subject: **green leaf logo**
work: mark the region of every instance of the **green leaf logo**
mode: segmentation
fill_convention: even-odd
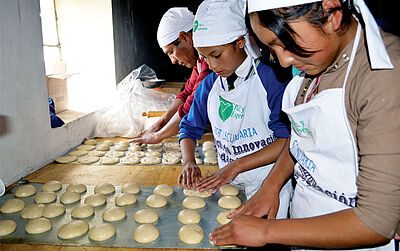
[[[193,32],[197,32],[196,31],[198,27],[198,20],[195,20],[194,23]]]
[[[226,121],[231,115],[233,111],[233,105],[232,103],[228,101],[223,99],[224,98],[219,97],[220,101],[219,110],[218,109],[219,117],[222,119],[220,120]]]

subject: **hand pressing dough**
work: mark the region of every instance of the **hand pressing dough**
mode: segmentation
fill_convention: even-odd
[[[217,157],[217,152],[214,150],[209,150],[205,152],[204,151],[204,156],[207,157]]]
[[[220,194],[223,195],[228,195],[235,196],[239,194],[239,189],[233,185],[229,184],[224,184],[226,185],[221,186],[219,190]]]
[[[187,224],[189,225],[185,225],[180,228],[178,234],[181,241],[187,244],[196,244],[200,243],[203,239],[204,237],[204,233],[202,227],[196,224]]]
[[[118,221],[124,219],[126,216],[126,212],[124,208],[120,207],[110,207],[104,211],[102,216],[103,220],[111,222]]]
[[[241,202],[239,198],[235,196],[222,196],[218,201],[218,205],[223,208],[228,209],[234,209],[238,208],[241,204]]]
[[[118,157],[102,157],[100,161],[101,164],[107,165],[111,165],[119,163],[120,161]]]
[[[155,187],[153,191],[153,194],[156,194],[161,195],[167,197],[173,194],[174,193],[174,189],[168,185],[166,184],[160,184]]]
[[[52,229],[52,226],[51,221],[45,218],[40,218],[36,219],[33,219],[28,222],[25,227],[26,232],[30,234],[40,234],[48,231]]]
[[[43,204],[52,203],[52,202],[56,201],[57,197],[56,193],[52,192],[39,192],[35,197],[34,199],[35,203],[39,204]]]
[[[94,150],[87,153],[89,154],[87,155],[92,156],[101,157],[105,155],[107,153],[103,151]]]
[[[21,217],[25,219],[36,219],[42,217],[42,215],[45,205],[43,204],[31,204],[24,208],[21,213]]]
[[[60,197],[60,202],[64,204],[71,204],[80,201],[81,197],[80,198],[80,193],[76,192],[64,192]]]
[[[134,218],[136,222],[141,223],[155,223],[158,219],[158,215],[156,211],[152,209],[143,209],[138,211],[134,214]]]
[[[83,156],[78,158],[78,162],[84,164],[90,164],[98,162],[100,159],[99,157],[95,156]]]
[[[15,196],[18,197],[27,197],[31,196],[35,194],[37,189],[32,185],[30,184],[25,184],[27,185],[22,185],[17,187],[14,193]]]
[[[120,162],[121,164],[130,165],[138,164],[140,161],[139,157],[134,156],[132,157],[126,157],[121,159]]]
[[[57,236],[62,239],[72,239],[81,236],[87,232],[89,228],[89,224],[87,222],[80,220],[74,220],[64,225],[58,229]]]
[[[204,163],[207,164],[217,164],[218,162],[217,157],[205,157],[204,159]]]
[[[84,204],[88,204],[94,207],[97,207],[105,204],[107,200],[106,197],[102,194],[94,194],[85,198]]]
[[[110,223],[104,223],[94,226],[89,230],[88,235],[91,240],[98,241],[104,241],[114,236],[116,232],[116,230],[115,226]]]
[[[12,220],[1,220],[0,223],[0,236],[4,236],[8,235],[12,233],[16,230],[17,226],[17,224]]]
[[[118,144],[115,146],[115,150],[118,151],[127,151],[129,146],[129,142],[128,145],[122,144]]]
[[[116,157],[120,158],[125,156],[126,154],[125,152],[117,151],[110,151],[106,153],[105,156],[108,157]]]
[[[224,225],[231,221],[233,219],[228,219],[227,217],[230,212],[230,210],[227,210],[223,211],[218,214],[216,219],[219,224]]]
[[[63,156],[55,159],[55,161],[62,164],[71,163],[77,160],[78,158],[75,156],[69,155],[67,156]]]
[[[147,154],[143,151],[135,151],[133,152],[129,152],[125,155],[128,157],[138,157],[140,158],[145,156]]]
[[[58,181],[52,180],[49,181],[44,184],[43,185],[41,189],[42,191],[51,192],[55,192],[61,190],[62,186],[62,183]]]
[[[109,146],[113,146],[114,144],[115,143],[111,140],[106,140],[101,144],[105,144]]]
[[[143,157],[145,158],[141,158],[140,161],[143,164],[159,164],[161,161],[162,160],[158,157]]]
[[[149,151],[145,153],[146,157],[160,157],[163,155],[159,152],[151,151]]]
[[[100,194],[107,195],[112,193],[115,192],[115,188],[112,184],[108,183],[101,183],[103,184],[96,185],[94,189],[94,193],[96,194]]]
[[[78,205],[72,209],[71,214],[72,217],[75,218],[80,218],[80,219],[89,217],[93,215],[94,213],[94,209],[91,205],[87,204],[80,204]]]
[[[182,205],[186,208],[191,209],[195,209],[204,208],[206,205],[206,203],[204,199],[199,197],[191,196],[193,197],[188,197],[183,200]]]
[[[118,206],[128,206],[134,204],[137,200],[137,199],[136,195],[128,193],[122,193],[118,195],[115,200],[115,204]]]
[[[96,146],[92,145],[81,145],[76,148],[79,150],[81,150],[90,151],[96,148]]]
[[[184,196],[185,195],[189,197],[190,196],[194,196],[202,198],[206,198],[211,196],[212,194],[212,189],[206,190],[202,192],[201,192],[197,190],[191,189],[185,189],[187,188],[183,189]]]
[[[137,194],[140,192],[140,186],[134,183],[127,183],[122,187],[121,191],[122,193],[126,193]]]
[[[162,160],[162,163],[165,164],[170,165],[177,164],[181,162],[181,158],[179,157],[174,156],[172,157],[166,157],[165,159],[165,156]]]
[[[156,208],[160,208],[165,206],[166,204],[167,206],[167,200],[164,196],[156,194],[151,194],[146,200],[146,205],[150,207]]]
[[[81,194],[87,191],[87,189],[85,185],[83,184],[74,184],[76,185],[71,184],[67,186],[66,191],[69,192],[77,192]]]
[[[43,209],[42,216],[46,218],[54,218],[59,216],[65,213],[66,209],[67,208],[63,205],[59,203],[53,203],[51,204],[45,205],[45,208]]]
[[[96,148],[96,150],[101,151],[106,151],[110,150],[110,146],[107,144],[101,143],[103,144],[99,144]]]
[[[138,242],[141,243],[149,243],[156,240],[159,236],[159,232],[157,228],[152,224],[143,224],[138,227],[135,230],[133,234],[134,239]]]
[[[24,209],[25,207],[25,202],[22,200],[17,198],[13,198],[8,200],[1,206],[0,211],[2,213],[13,213],[18,212]]]
[[[97,143],[97,141],[93,139],[87,139],[89,140],[85,140],[84,143],[86,145],[96,145]]]
[[[199,223],[201,219],[201,215],[195,210],[191,209],[183,209],[185,210],[181,210],[178,215],[178,220],[183,224],[195,224]]]
[[[74,150],[76,151],[72,151],[68,153],[69,155],[78,157],[80,156],[87,155],[88,153],[88,151],[84,150]]]

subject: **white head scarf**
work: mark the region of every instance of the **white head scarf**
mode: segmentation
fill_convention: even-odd
[[[193,30],[193,37],[194,47],[205,47],[222,45],[230,43],[234,41],[241,36],[244,36],[245,40],[245,48],[246,52],[255,58],[257,58],[261,56],[259,49],[254,40],[251,40],[247,32],[245,21],[246,0],[204,0],[198,8],[195,18]]]
[[[175,7],[169,9],[163,16],[159,24],[157,34],[157,40],[161,48],[173,42],[179,37],[179,33],[182,31],[186,32],[190,31],[193,27],[194,16],[192,12],[185,7]]]
[[[355,0],[353,1],[355,9],[361,14],[365,24],[366,40],[368,47],[368,52],[371,64],[371,69],[392,69],[393,66],[388,55],[384,44],[380,35],[378,26],[376,22],[368,8],[363,0]],[[299,5],[308,3],[322,1],[320,0],[267,0],[248,0],[248,12],[250,13],[258,11],[273,9]]]

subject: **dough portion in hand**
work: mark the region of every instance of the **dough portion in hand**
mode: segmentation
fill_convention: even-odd
[[[95,156],[91,156],[87,155],[89,156],[83,156],[78,158],[78,162],[84,164],[90,164],[98,162],[100,159],[99,157]]]
[[[179,230],[178,234],[181,241],[187,244],[196,244],[200,243],[203,239],[204,237],[204,233],[202,227],[196,224],[188,224],[183,226],[179,229]]]
[[[226,195],[237,196],[239,193],[239,189],[233,185],[229,184],[224,184],[226,185],[221,186],[219,190],[220,194],[222,195]]]
[[[35,194],[37,190],[34,186],[30,184],[25,184],[27,185],[22,185],[17,187],[14,193],[15,196],[18,197],[27,197],[31,196]]]
[[[140,159],[140,162],[143,164],[157,164],[161,163],[161,159],[158,157],[151,157],[147,156],[145,157]]]
[[[126,216],[126,212],[124,208],[120,207],[110,207],[104,211],[102,216],[103,220],[111,222],[118,221],[124,219]]]
[[[73,208],[71,212],[71,216],[74,218],[80,218],[80,219],[89,217],[93,215],[94,213],[94,209],[91,205],[87,204],[79,204],[79,205]]]
[[[165,206],[166,204],[167,206],[167,200],[164,196],[156,194],[152,194],[154,195],[150,195],[146,200],[146,205],[150,207],[156,208],[160,208]]]
[[[105,204],[107,200],[105,196],[106,195],[100,194],[94,194],[85,198],[84,204],[88,204],[94,207],[97,207]]]
[[[135,194],[126,193],[122,193],[118,195],[115,200],[115,204],[118,206],[128,206],[134,204],[137,200],[137,198]]]
[[[192,197],[187,197],[183,200],[182,205],[186,208],[191,209],[195,209],[204,208],[206,205],[206,203],[204,199],[199,197],[191,196]]]
[[[0,211],[2,213],[13,213],[18,212],[24,209],[25,207],[25,202],[22,200],[17,198],[13,198],[8,200],[1,206]]]
[[[51,180],[49,181],[44,184],[43,185],[41,189],[42,191],[51,192],[55,192],[61,190],[62,186],[62,183],[58,181],[54,180]]]
[[[64,192],[60,197],[60,202],[64,204],[71,204],[80,201],[81,197],[80,198],[80,193],[76,192]]]
[[[241,204],[241,202],[239,198],[235,196],[222,196],[218,201],[218,205],[223,208],[228,209],[234,209],[238,208]]]
[[[227,217],[230,212],[230,210],[226,210],[221,212],[217,215],[217,219],[216,217],[218,223],[222,225],[224,225],[231,221],[233,219],[228,219]]]
[[[72,239],[81,236],[87,232],[89,228],[89,224],[87,222],[80,220],[74,220],[64,225],[58,229],[57,236],[62,239]]]
[[[78,157],[80,156],[87,155],[88,153],[88,151],[84,150],[74,150],[76,151],[72,151],[68,153],[69,155]]]
[[[108,183],[101,183],[103,184],[96,185],[94,189],[94,193],[96,194],[100,194],[107,195],[112,193],[115,192],[115,188],[112,184]]]
[[[30,234],[40,234],[48,231],[52,229],[52,226],[51,221],[45,218],[40,218],[36,219],[33,219],[28,222],[25,227],[26,232]]]
[[[42,215],[45,205],[41,204],[31,204],[24,208],[21,213],[21,217],[25,219],[36,219],[42,217]]]
[[[63,205],[59,203],[53,203],[51,204],[45,205],[45,208],[43,209],[42,216],[46,218],[54,218],[59,216],[65,213],[66,209],[67,208]]]
[[[87,189],[85,185],[83,184],[70,184],[66,189],[67,192],[77,192],[81,194],[87,191]]]
[[[63,164],[70,163],[76,161],[78,158],[75,156],[69,155],[67,156],[63,156],[55,159],[56,162]]]
[[[4,236],[8,235],[12,233],[16,230],[17,226],[17,224],[12,220],[0,220],[0,236]]]
[[[116,230],[115,226],[110,223],[104,223],[94,226],[89,230],[88,235],[91,240],[98,241],[104,241],[114,236],[116,232]]]
[[[140,192],[140,186],[134,183],[127,183],[122,187],[121,191],[122,193],[126,193],[137,194]]]
[[[166,184],[161,184],[159,185],[158,185],[154,188],[153,193],[154,194],[163,195],[161,196],[167,197],[173,194],[174,193],[174,189],[170,186]]]
[[[192,189],[188,189],[184,188],[183,191],[184,195],[188,196],[189,197],[193,196],[202,198],[206,198],[211,196],[212,194],[212,189],[204,190],[206,191],[201,192],[197,190]]]
[[[39,192],[35,197],[34,199],[35,203],[39,204],[43,204],[52,203],[52,202],[56,201],[57,197],[56,193],[52,192]]]
[[[183,224],[196,224],[200,222],[201,218],[201,217],[200,213],[193,209],[184,209],[179,212],[178,217],[179,222],[180,222]]]
[[[141,243],[149,243],[158,239],[159,235],[159,230],[152,224],[143,224],[138,227],[135,230],[133,234],[134,239],[138,242]]]
[[[141,223],[155,223],[158,219],[158,215],[156,211],[152,209],[143,209],[138,211],[134,214],[134,218],[136,222]]]

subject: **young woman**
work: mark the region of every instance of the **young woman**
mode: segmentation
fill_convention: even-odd
[[[201,178],[201,172],[195,161],[194,152],[196,139],[201,139],[208,119],[211,124],[218,154],[218,162],[220,169],[213,177],[212,185],[215,191],[220,186],[233,180],[237,184],[244,184],[246,195],[248,199],[258,190],[263,180],[271,169],[289,134],[288,126],[281,119],[281,99],[286,84],[278,81],[271,67],[263,64],[257,58],[259,54],[258,48],[253,49],[249,40],[245,23],[245,1],[205,1],[199,6],[195,19],[195,23],[193,31],[194,45],[199,53],[207,62],[213,73],[206,77],[197,89],[193,103],[188,115],[184,117],[180,125],[180,142],[183,158],[183,170],[180,175],[178,182],[186,187],[193,187]],[[292,191],[291,183],[286,181],[280,193],[281,203],[277,218],[287,218],[288,205]],[[271,215],[276,216],[277,208]],[[231,80],[235,76],[236,80]]]
[[[304,72],[291,81],[285,91],[282,108],[292,123],[292,133],[274,168],[257,193],[243,206],[231,214],[231,218],[242,214],[226,225],[214,231],[210,238],[216,245],[237,244],[249,246],[259,246],[271,243],[320,248],[349,248],[367,250],[394,250],[393,237],[398,230],[400,219],[400,143],[400,116],[400,43],[397,37],[380,31],[363,0],[346,1],[334,0],[301,0],[271,1],[249,0],[249,8],[251,25],[258,38],[270,48],[285,68],[291,65]],[[297,181],[290,209],[291,220],[267,220],[255,218],[276,205],[277,201],[265,201],[275,192],[292,173]]]

